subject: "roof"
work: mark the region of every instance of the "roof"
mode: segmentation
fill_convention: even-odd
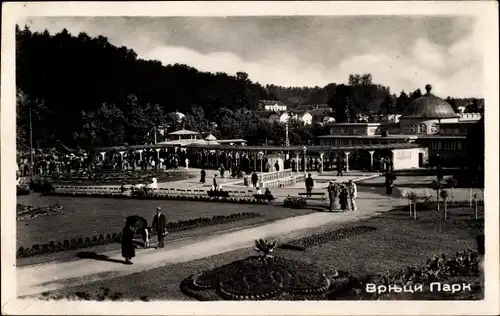
[[[198,135],[199,133],[194,131],[184,130],[186,129],[182,129],[174,132],[169,133],[169,135]]]
[[[444,118],[457,118],[460,116],[455,113],[451,105],[444,100],[430,93],[432,88],[431,85],[426,85],[427,93],[423,96],[411,102],[408,106],[404,111],[400,119],[409,118],[433,118],[437,119]]]
[[[277,100],[260,100],[259,103],[263,105],[273,105],[278,104],[276,105],[286,106],[286,104],[281,101]]]
[[[295,108],[297,110],[306,110],[323,109],[329,109],[331,108],[327,105],[329,104],[302,104],[304,105],[300,105]]]
[[[263,118],[268,118],[272,115],[275,114],[279,116],[283,113],[281,113],[276,111],[267,111],[261,110],[263,111],[254,111],[256,112],[254,113]]]
[[[189,145],[186,147],[197,148],[229,150],[237,150],[239,149],[247,151],[260,151],[264,150],[275,151],[288,151],[303,152],[305,147],[306,152],[326,152],[337,151],[360,150],[394,149],[405,149],[420,148],[420,145],[413,143],[390,143],[386,144],[359,145],[349,146],[291,146],[287,147],[281,146],[245,146],[231,145],[233,146],[224,145],[214,146],[197,144]]]
[[[206,138],[205,136],[205,140],[210,141],[215,141],[216,139],[216,137],[210,133]]]

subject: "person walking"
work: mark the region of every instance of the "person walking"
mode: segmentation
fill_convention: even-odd
[[[204,184],[206,180],[206,172],[203,168],[200,173],[200,183]]]
[[[314,181],[311,174],[308,174],[308,176],[305,181],[305,182],[307,197],[311,197],[311,193],[314,186]]]
[[[280,170],[279,165],[279,164],[277,161],[274,165],[275,169],[275,171],[279,171]]]
[[[218,184],[217,183],[217,174],[215,174],[213,180],[213,186],[214,190],[217,189]]]
[[[385,186],[386,194],[389,199],[392,198],[392,194],[394,185],[394,181],[392,176],[393,175],[389,174],[387,176],[386,174]]]
[[[121,245],[121,249],[122,255],[125,259],[125,263],[128,264],[132,264],[131,259],[136,256],[135,255],[135,247],[133,241],[134,236],[134,232],[129,222],[126,222],[124,227],[122,231]]]
[[[328,189],[327,187],[329,198],[330,204],[329,209],[331,213],[335,208],[336,197],[337,193],[336,191],[337,189],[335,183],[334,185],[334,181],[330,181],[329,184]]]
[[[342,159],[338,159],[337,162],[337,176],[342,176],[343,178],[343,170],[344,166],[343,165],[343,161]]]
[[[185,170],[187,171],[189,167],[189,164],[190,162],[188,158],[186,158],[185,161]]]
[[[343,183],[340,188],[339,197],[339,199],[340,207],[342,211],[346,211],[347,209],[347,195],[348,195],[346,187]]]
[[[220,170],[220,174],[221,178],[224,178],[225,174],[225,168],[223,164],[221,164],[219,170]]]
[[[251,176],[251,179],[253,187],[257,187],[258,177],[258,176],[254,170]]]
[[[349,180],[348,185],[348,191],[351,208],[352,211],[356,211],[357,209],[356,201],[357,195],[357,187],[355,183],[351,180]]]
[[[167,232],[166,227],[166,218],[161,212],[161,208],[157,206],[156,210],[156,214],[153,219],[152,223],[152,227],[157,230],[158,238],[158,244],[157,248],[163,248],[164,246],[164,238]]]

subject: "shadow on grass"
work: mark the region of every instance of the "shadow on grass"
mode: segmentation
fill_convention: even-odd
[[[127,262],[125,260],[113,259],[105,255],[94,253],[96,252],[80,252],[76,254],[77,257],[81,259],[90,259],[100,261],[115,262],[113,263],[127,264]]]

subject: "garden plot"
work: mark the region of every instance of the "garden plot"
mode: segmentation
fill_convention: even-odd
[[[229,216],[240,213],[258,213],[262,216],[208,226],[180,232],[172,233],[168,238],[182,238],[201,235],[229,229],[263,223],[283,218],[308,214],[315,211],[305,209],[297,210],[292,210],[266,205],[209,203],[182,201],[156,200],[140,200],[84,198],[47,196],[32,195],[19,197],[17,202],[28,205],[61,205],[65,211],[61,214],[50,216],[39,216],[28,221],[17,221],[17,243],[16,250],[20,247],[29,248],[36,244],[47,244],[53,242],[83,238],[84,242],[87,237],[92,238],[103,234],[105,239],[108,234],[118,233],[122,230],[125,218],[132,215],[138,215],[147,219],[149,224],[154,215],[156,207],[160,206],[167,218],[167,222],[192,221],[198,218],[211,218],[219,216]],[[104,247],[107,252],[110,247]],[[114,245],[117,250],[119,245]],[[49,260],[56,260],[56,257]]]
[[[399,208],[369,219],[346,225],[331,224],[315,229],[300,235],[310,236],[355,226],[373,227],[377,229],[366,233],[352,235],[347,238],[333,240],[311,248],[304,252],[293,250],[275,249],[273,256],[300,261],[306,264],[314,263],[315,269],[321,268],[329,279],[338,277],[327,272],[338,271],[340,277],[352,276],[356,280],[376,280],[378,274],[383,275],[388,274],[404,281],[406,277],[426,271],[433,271],[435,264],[468,271],[469,275],[446,273],[454,269],[443,268],[438,271],[455,282],[464,282],[477,283],[480,277],[474,271],[476,264],[474,253],[464,252],[459,256],[470,258],[465,261],[457,258],[456,253],[468,248],[477,249],[476,236],[484,231],[482,218],[478,221],[465,216],[458,216],[458,211],[450,210],[457,215],[445,221],[441,214],[431,211],[423,212],[417,220],[410,218],[405,209]],[[94,300],[105,288],[115,299],[156,300],[189,300],[194,299],[180,291],[179,285],[191,275],[195,275],[221,267],[229,263],[247,258],[255,254],[252,248],[248,248],[194,261],[177,264],[130,275],[68,288],[51,293],[46,293],[43,297],[85,296]],[[360,297],[351,292],[326,296],[326,299],[375,299],[372,297]],[[481,299],[481,292],[476,285],[465,299]],[[422,296],[413,296],[409,294],[382,299],[423,299]],[[440,259],[434,255],[446,254],[445,263],[435,262]],[[453,295],[443,295],[434,298],[454,299]],[[421,267],[407,273],[407,266]],[[341,279],[332,284],[344,284]],[[279,280],[279,276],[275,274],[275,280]],[[322,285],[319,278],[318,285]]]

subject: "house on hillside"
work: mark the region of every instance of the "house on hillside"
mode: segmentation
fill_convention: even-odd
[[[258,116],[269,121],[269,122],[273,123],[275,122],[282,123],[286,122],[289,118],[289,116],[288,112],[284,111],[273,111],[261,110],[255,112]]]
[[[282,101],[274,100],[260,100],[258,103],[260,109],[266,111],[270,111],[283,112],[288,110],[288,106],[284,103]]]
[[[309,110],[292,110],[291,112],[290,110],[291,116],[295,119],[296,119],[301,122],[302,122],[307,125],[312,124],[313,118],[313,116]]]

